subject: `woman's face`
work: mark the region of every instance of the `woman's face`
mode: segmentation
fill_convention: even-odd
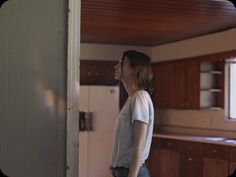
[[[115,79],[122,81],[129,81],[134,78],[136,73],[133,68],[131,68],[128,62],[128,60],[126,56],[123,61],[123,62],[122,64],[122,60],[120,59],[118,64],[114,67],[115,71]],[[121,65],[123,64],[123,68]]]

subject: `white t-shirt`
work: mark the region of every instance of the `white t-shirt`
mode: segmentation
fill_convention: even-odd
[[[143,164],[148,157],[150,149],[152,138],[153,131],[154,115],[154,110],[152,101],[149,94],[143,90],[135,92],[133,96],[128,98],[120,113],[116,122],[116,126],[115,137],[113,148],[112,165],[114,167],[125,167],[129,168],[132,158],[134,146],[133,124],[135,120],[140,121],[147,124],[147,133],[145,142],[144,151],[142,157],[142,162]]]

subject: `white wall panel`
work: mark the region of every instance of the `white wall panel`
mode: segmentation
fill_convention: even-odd
[[[0,81],[1,85],[0,90],[0,167],[9,177],[65,177],[66,141],[66,60],[67,53],[66,36],[67,38],[66,30],[67,26],[66,3],[62,0],[43,0],[39,1],[35,0],[11,0],[3,5],[0,11]]]
[[[8,3],[4,3],[0,11],[0,144],[1,142],[0,149],[0,168],[5,172],[7,169],[7,140],[7,127],[6,123],[7,119],[7,113],[8,87],[8,83],[7,85],[8,79],[8,60],[7,62],[8,57],[9,31],[10,18],[9,13],[10,15],[10,10],[8,6],[6,4]]]

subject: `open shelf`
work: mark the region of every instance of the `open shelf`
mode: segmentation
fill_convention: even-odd
[[[215,110],[219,110],[223,109],[222,96],[224,93],[224,84],[222,84],[222,79],[224,76],[224,67],[221,67],[221,65],[219,65],[219,62],[202,62],[200,66],[200,108],[202,109]]]

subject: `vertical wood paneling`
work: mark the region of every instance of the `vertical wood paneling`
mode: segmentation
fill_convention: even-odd
[[[24,100],[24,71],[25,49],[26,13],[26,0],[21,1],[16,1],[13,3],[9,3],[10,11],[9,47],[8,50],[9,55],[8,59],[8,95],[9,101],[7,107],[8,116],[6,117],[7,121],[7,168],[7,175],[17,177],[17,176],[22,177],[24,176],[24,161],[19,162],[17,159],[23,160],[25,155],[24,150],[24,141],[25,143],[24,134]]]
[[[64,1],[58,1],[57,24],[58,29],[57,34],[57,84],[58,94],[57,92],[58,97],[57,102],[57,123],[56,132],[57,140],[56,138],[57,144],[57,152],[56,156],[57,160],[57,169],[56,176],[61,177],[65,177],[66,175],[66,169],[65,171],[66,163],[66,110],[66,99],[67,89],[66,91],[67,85],[67,52],[61,48],[63,48],[63,46],[66,50],[67,46],[67,27],[67,16],[65,16],[65,12],[67,12],[67,1],[62,0]]]
[[[66,59],[67,54],[66,50],[67,46],[66,41],[67,36],[66,31],[67,26],[66,19],[66,2],[62,0],[43,1],[31,0],[16,1],[12,0],[3,5],[0,11],[0,39],[1,43],[0,52],[0,121],[0,167],[8,176],[19,177],[55,177],[65,177],[66,145],[66,115],[65,111],[66,105]]]
[[[6,3],[1,7],[0,14],[0,42],[0,71],[0,103],[0,143],[1,141],[0,150],[0,168],[3,172],[7,172],[7,155],[6,151],[7,147],[7,118],[7,94],[8,96],[7,87],[8,87],[7,82],[7,75],[8,77],[7,66],[8,51],[9,39],[9,12],[10,10],[8,5],[5,5],[8,3]]]
[[[29,1],[29,14],[28,38],[30,39],[28,45],[27,71],[29,74],[26,80],[27,84],[26,90],[28,90],[28,96],[26,99],[27,110],[26,133],[26,151],[28,152],[26,158],[26,168],[28,169],[25,176],[32,176],[39,177],[47,175],[48,176],[56,176],[57,161],[57,137],[56,133],[57,123],[56,111],[57,87],[57,45],[58,39],[57,30],[58,0],[47,1],[45,0],[40,1],[34,0]]]
[[[159,45],[195,37],[232,28],[236,26],[236,12],[233,4],[228,1],[222,2],[199,0],[182,0],[175,1],[155,0],[157,1],[149,0],[144,1],[110,0],[81,0],[81,38],[82,42],[95,43],[100,43],[142,45],[150,46]]]

